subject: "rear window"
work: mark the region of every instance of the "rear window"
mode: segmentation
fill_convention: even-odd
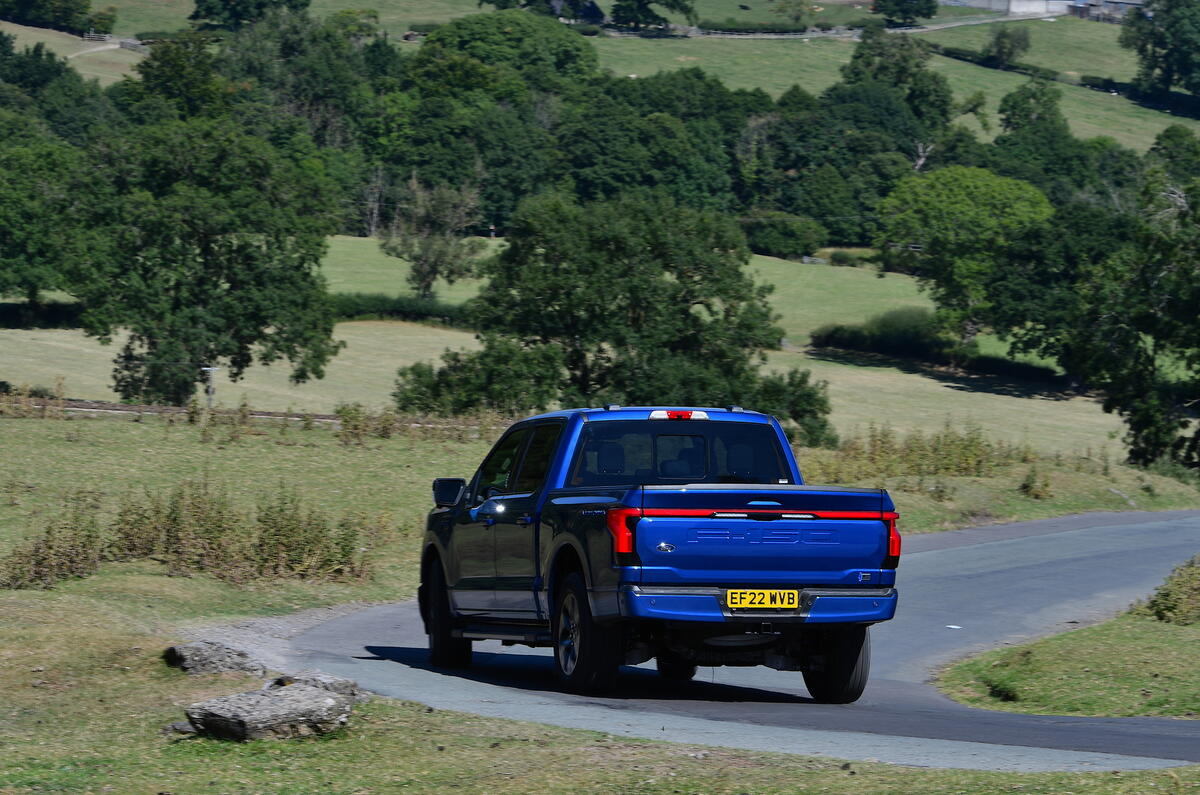
[[[568,481],[569,486],[599,486],[625,484],[647,485],[693,483],[728,483],[787,484],[793,482],[777,437],[771,426],[758,423],[660,420],[656,421],[605,421],[589,423],[583,431]]]

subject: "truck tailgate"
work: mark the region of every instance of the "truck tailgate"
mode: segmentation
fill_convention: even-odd
[[[642,565],[642,583],[729,585],[779,584],[840,586],[893,585],[895,572],[884,569],[889,553],[889,517],[893,518],[891,501],[884,491],[830,487],[699,484],[684,486],[648,486],[643,489],[642,517],[636,524],[636,551]]]

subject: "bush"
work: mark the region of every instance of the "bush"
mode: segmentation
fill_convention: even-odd
[[[931,311],[921,307],[905,307],[874,316],[859,325],[830,324],[814,330],[811,335],[811,344],[816,347],[827,347],[882,354],[919,360],[935,364],[952,364],[972,372],[1010,377],[1034,381],[1063,382],[1063,377],[1049,367],[996,356],[978,354],[974,347],[960,348],[942,334]]]
[[[778,211],[760,211],[740,221],[749,247],[754,253],[790,259],[797,259],[811,254],[826,244],[828,232],[818,221]]]
[[[939,361],[945,359],[952,344],[939,333],[932,311],[921,307],[903,307],[877,315],[858,325],[830,324],[817,329],[811,334],[812,345],[819,347],[830,347]]]
[[[699,28],[708,31],[738,33],[803,33],[809,28],[805,25],[780,22],[757,22],[741,21],[732,18],[728,18],[723,22],[707,19],[700,20]]]
[[[380,293],[331,294],[330,299],[337,320],[392,319],[432,322],[455,327],[469,328],[469,314],[464,306],[410,296],[395,297]]]
[[[858,267],[870,259],[871,254],[859,254],[842,249],[838,249],[831,252],[829,256],[829,261],[834,265],[846,267]]]
[[[2,302],[0,306],[0,328],[44,328],[79,328],[83,308],[80,303],[50,302],[34,305],[23,302]]]
[[[429,34],[441,27],[443,23],[433,22],[415,22],[408,25],[408,30],[414,33],[423,34]]]
[[[569,26],[574,30],[582,35],[590,37],[599,36],[603,29],[597,25],[585,23],[573,23]]]
[[[1080,85],[1098,90],[1111,91],[1118,90],[1119,83],[1113,80],[1112,78],[1085,74],[1079,78]]]
[[[102,537],[96,517],[95,495],[88,492],[80,492],[69,497],[65,514],[48,525],[39,536],[16,548],[0,561],[0,589],[46,589],[63,580],[90,576],[98,570],[102,552]]]
[[[1175,569],[1166,580],[1145,603],[1133,608],[1135,613],[1154,617],[1160,621],[1180,625],[1191,625],[1200,624],[1200,554]]]
[[[814,24],[814,27],[818,30],[824,32],[830,31],[836,27],[834,24],[827,21],[821,21]]]

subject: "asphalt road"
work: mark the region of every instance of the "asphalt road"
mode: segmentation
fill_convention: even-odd
[[[319,625],[292,640],[289,662],[354,677],[369,690],[446,709],[595,730],[615,735],[926,766],[1000,770],[1102,770],[1152,768],[1200,762],[1200,720],[1034,716],[966,708],[947,699],[926,682],[940,665],[978,651],[1060,631],[1108,617],[1152,591],[1175,566],[1200,551],[1200,512],[1086,514],[1052,520],[907,537],[899,575],[900,605],[896,620],[872,627],[873,671],[865,696],[853,705],[835,706],[812,703],[799,674],[760,668],[702,668],[693,683],[666,685],[649,666],[624,668],[617,693],[607,698],[587,698],[556,692],[549,650],[502,646],[497,642],[476,643],[475,666],[464,672],[437,671],[426,664],[425,639],[414,602],[370,608]]]

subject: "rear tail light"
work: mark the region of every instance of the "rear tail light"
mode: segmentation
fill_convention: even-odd
[[[630,555],[634,553],[635,547],[634,529],[643,514],[641,509],[622,507],[608,509],[606,513],[606,521],[608,529],[613,537],[613,552],[618,555]]]
[[[898,513],[889,511],[882,514],[882,518],[888,530],[888,549],[883,568],[894,569],[898,567],[899,560],[901,553],[902,540],[897,528]]]

